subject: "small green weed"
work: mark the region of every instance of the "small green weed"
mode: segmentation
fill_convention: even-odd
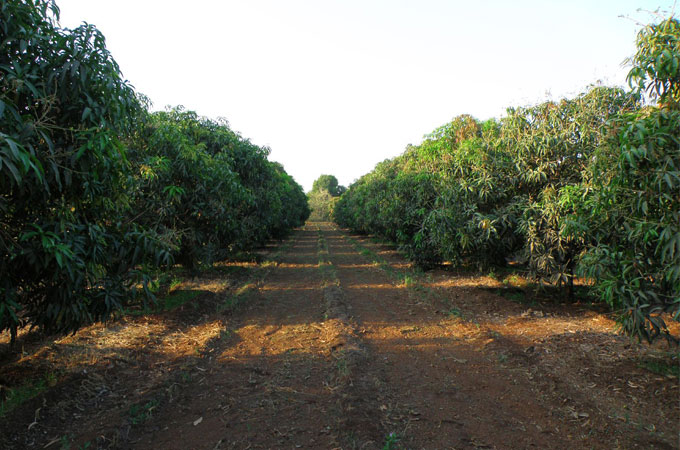
[[[132,425],[137,425],[142,423],[152,417],[152,413],[155,408],[159,405],[159,400],[153,399],[145,404],[136,404],[131,406],[129,410],[129,420]]]
[[[251,294],[257,290],[257,284],[253,282],[250,282],[243,285],[236,290],[234,294],[227,297],[217,308],[217,312],[222,312],[226,310],[232,310],[245,301],[249,298]]]
[[[453,307],[455,308],[452,308],[447,311],[447,314],[449,317],[462,318],[463,316],[462,312],[457,308]]]
[[[192,381],[192,377],[191,373],[186,371],[182,371],[180,374],[180,375],[182,382],[187,383],[191,382]]]
[[[345,356],[343,354],[337,361],[337,366],[338,374],[342,377],[347,377],[349,374],[349,368],[347,364],[347,360],[343,357]]]
[[[61,436],[60,443],[60,450],[71,450],[71,448],[73,437],[69,435]],[[89,440],[83,444],[78,446],[77,450],[86,450],[92,448],[92,444]]]
[[[510,293],[508,296],[509,299],[515,302],[521,303],[525,298],[523,294],[518,292],[512,292],[514,293]]]
[[[531,306],[536,306],[539,304],[533,299],[528,297],[526,293],[523,290],[509,287],[510,288],[502,288],[497,290],[497,294],[502,297],[506,298],[516,303]]]
[[[173,310],[189,302],[199,296],[201,292],[196,290],[175,290],[162,298],[158,298],[154,305],[147,305],[146,307],[139,309],[126,309],[123,314],[134,316],[141,316],[154,313]]]
[[[169,286],[169,291],[172,291],[176,289],[179,285],[183,283],[184,280],[183,279],[178,277],[174,277],[170,283]]]
[[[403,285],[407,288],[411,288],[415,286],[416,284],[415,278],[409,275],[403,275],[402,282]]]
[[[4,416],[11,411],[28,401],[36,397],[47,390],[50,387],[56,384],[57,378],[54,373],[48,373],[44,378],[29,381],[15,388],[10,388],[6,396],[0,403],[0,417]]]
[[[200,295],[200,291],[192,290],[177,290],[170,294],[163,299],[163,310],[168,311],[173,310],[194,299],[199,295]]]
[[[674,357],[672,361],[667,361],[655,359],[649,359],[641,361],[637,366],[659,375],[664,376],[673,376],[680,379],[680,365],[678,362],[678,357]]]
[[[61,437],[59,441],[60,445],[60,450],[70,450],[71,448],[71,442],[72,438],[68,435],[65,435]]]
[[[397,448],[397,445],[400,440],[399,436],[396,433],[392,432],[385,437],[385,442],[382,448],[382,450],[393,450]]]
[[[232,330],[226,329],[220,331],[220,340],[224,342],[225,341],[229,340],[232,336],[233,334]]]
[[[527,284],[519,275],[515,274],[511,274],[503,279],[502,283],[507,287],[522,287]]]

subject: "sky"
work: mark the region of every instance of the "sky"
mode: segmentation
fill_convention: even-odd
[[[426,134],[460,114],[470,114],[479,119],[501,118],[508,107],[529,105],[551,99],[575,96],[593,82],[623,87],[628,68],[621,64],[635,52],[635,36],[640,27],[655,19],[648,11],[673,9],[675,0],[218,0],[57,0],[63,27],[74,27],[83,22],[94,24],[105,34],[107,47],[132,85],[152,100],[154,111],[178,104],[209,118],[226,117],[231,128],[258,145],[271,147],[270,159],[281,163],[307,192],[320,174],[333,174],[346,187],[381,161],[401,154],[408,144],[418,144]]]

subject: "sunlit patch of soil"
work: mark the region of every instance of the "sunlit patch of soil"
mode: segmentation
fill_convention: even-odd
[[[282,355],[294,352],[298,354],[318,354],[315,344],[317,340],[322,343],[329,341],[329,337],[322,334],[329,328],[320,323],[311,322],[302,324],[282,325],[264,325],[255,323],[246,325],[234,330],[233,333],[238,342],[232,347],[227,348],[217,357],[218,361],[248,359],[253,356],[261,357]]]
[[[350,284],[342,287],[345,289],[351,290],[354,289],[362,290],[363,289],[395,289],[395,286],[393,284],[385,283],[378,283],[374,284]],[[405,287],[396,287],[396,289],[402,289]]]
[[[271,286],[264,286],[259,289],[264,292],[271,291],[289,292],[290,291],[310,291],[318,288],[314,286],[299,286],[291,287]]]
[[[334,266],[341,269],[354,269],[369,268],[376,267],[376,263],[369,263],[367,264],[338,264]]]
[[[70,400],[62,400],[57,404],[48,404],[56,420],[72,409],[91,407],[91,401],[108,402],[109,413],[114,413],[139,396],[160,388],[179,372],[195,364],[195,360],[208,350],[213,343],[222,339],[226,325],[222,317],[214,313],[224,297],[230,295],[249,272],[242,270],[256,268],[256,263],[216,264],[216,269],[196,278],[174,283],[160,295],[158,305],[154,310],[137,310],[134,315],[123,315],[114,321],[87,326],[72,334],[64,336],[44,336],[35,331],[20,330],[16,344],[11,346],[9,333],[0,334],[0,400],[9,392],[48,378],[51,388],[66,393]],[[172,305],[173,310],[165,310],[165,299],[179,293],[188,293],[187,302]],[[31,405],[39,400],[25,399]],[[48,414],[42,405],[42,415]],[[108,414],[104,409],[96,414]],[[21,420],[22,412],[16,420]]]
[[[319,264],[311,264],[291,263],[278,263],[276,267],[278,268],[289,269],[310,269],[317,268]]]

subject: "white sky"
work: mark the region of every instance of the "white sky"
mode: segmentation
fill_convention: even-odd
[[[636,20],[647,24],[652,16],[636,10],[671,10],[675,0],[191,0],[56,0],[61,9],[61,26],[74,27],[84,21],[95,24],[107,37],[107,45],[128,80],[154,102],[154,109],[180,104],[205,116],[227,118],[232,128],[256,144],[272,147],[271,159],[279,162],[308,191],[319,174],[334,174],[344,186],[371,170],[378,162],[402,153],[408,143],[419,144],[423,135],[464,112],[480,119],[502,116],[507,108],[575,94],[598,79],[610,85],[623,85],[627,71],[620,64],[635,51]]]

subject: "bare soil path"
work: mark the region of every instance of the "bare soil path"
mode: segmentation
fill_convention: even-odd
[[[330,223],[309,223],[243,275],[217,274],[183,282],[180,289],[198,293],[192,307],[185,306],[167,313],[126,319],[114,325],[89,327],[74,336],[46,342],[24,338],[22,351],[0,349],[0,384],[16,385],[20,378],[51,370],[59,374],[47,390],[0,419],[0,448],[267,449],[271,448],[416,449],[467,449],[678,448],[680,397],[677,376],[647,370],[650,361],[662,366],[669,360],[668,348],[637,345],[616,334],[610,316],[586,308],[503,297],[508,285],[492,277],[438,271],[417,273],[393,249],[338,229]]]

